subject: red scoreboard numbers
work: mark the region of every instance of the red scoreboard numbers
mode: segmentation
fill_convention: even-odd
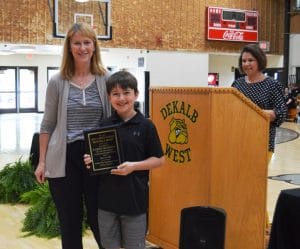
[[[226,41],[249,42],[258,42],[258,11],[243,10],[235,9],[230,9],[218,7],[207,7],[207,18],[208,16],[207,25],[207,36],[208,40],[221,40]]]

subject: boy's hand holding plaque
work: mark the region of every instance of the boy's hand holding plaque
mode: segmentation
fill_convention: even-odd
[[[106,126],[94,130],[84,131],[84,134],[87,146],[87,150],[90,155],[92,160],[92,164],[90,170],[92,174],[98,174],[109,173],[111,169],[115,168],[123,162],[123,154],[119,137],[118,132],[118,126]]]

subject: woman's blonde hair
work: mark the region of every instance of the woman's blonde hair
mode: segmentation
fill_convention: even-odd
[[[75,72],[75,65],[73,56],[71,50],[70,42],[73,35],[79,32],[83,36],[87,37],[93,40],[95,49],[92,56],[91,61],[91,67],[90,69],[92,74],[105,75],[106,70],[102,64],[100,53],[100,47],[98,43],[96,33],[89,24],[83,23],[74,23],[70,28],[67,33],[64,43],[62,60],[60,70],[62,78],[69,80],[72,78]]]

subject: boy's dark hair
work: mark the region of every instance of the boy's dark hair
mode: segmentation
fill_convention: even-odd
[[[110,76],[107,82],[107,93],[110,94],[113,88],[114,88],[117,86],[121,87],[124,90],[129,89],[127,88],[133,89],[135,93],[138,93],[137,81],[135,77],[130,73],[126,71],[120,71],[115,73]]]
[[[239,69],[241,73],[245,73],[244,72],[242,68],[242,54],[246,52],[251,54],[257,61],[259,70],[262,71],[266,68],[267,63],[267,59],[265,54],[260,48],[257,44],[249,44],[242,48],[239,59]]]

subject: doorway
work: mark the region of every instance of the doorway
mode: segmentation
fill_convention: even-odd
[[[37,67],[0,67],[0,113],[14,113],[37,112]]]
[[[299,85],[300,83],[300,67],[296,67],[296,82],[295,83]]]

